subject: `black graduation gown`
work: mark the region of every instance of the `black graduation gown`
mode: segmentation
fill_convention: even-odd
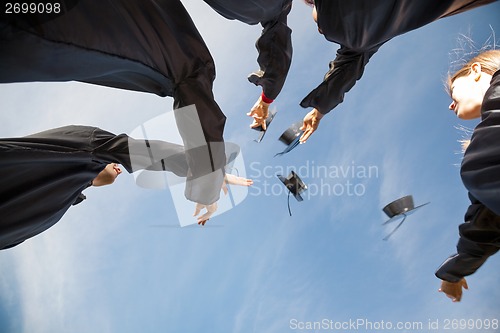
[[[174,109],[195,105],[206,142],[222,142],[225,117],[214,99],[212,90],[215,73],[214,63],[209,51],[186,10],[179,0],[60,0],[65,13],[48,19],[39,15],[0,15],[0,82],[65,81],[73,80],[116,88],[138,91],[174,97]],[[224,151],[211,151],[214,170],[222,168],[225,161]],[[189,129],[179,128],[185,147],[190,147]],[[189,162],[196,161],[194,156]]]
[[[315,0],[318,22],[318,26],[327,40],[341,45],[336,56],[330,64],[330,69],[326,74],[323,82],[303,99],[300,104],[304,108],[311,107],[316,108],[321,114],[326,114],[343,101],[345,93],[350,90],[361,77],[369,60],[384,43],[395,37],[428,24],[436,20],[463,12],[496,1],[492,0],[363,0],[350,1],[335,0]]]
[[[208,4],[216,11],[227,19],[236,20],[252,25],[261,24],[263,28],[262,34],[255,44],[260,54],[257,60],[261,70],[249,76],[249,81],[262,87],[264,94],[267,98],[274,99],[278,96],[283,86],[291,64],[292,53],[291,30],[287,25],[287,16],[291,10],[292,0],[203,0]]]
[[[491,84],[485,95],[482,105],[481,121],[474,130],[470,144],[465,152],[461,167],[461,177],[464,184],[471,195],[486,206],[496,214],[500,216],[500,71],[497,71],[492,78]]]
[[[20,138],[0,139],[0,249],[14,246],[44,231],[56,223],[74,203],[79,201],[80,194],[101,171],[110,163],[120,163],[129,173],[141,169],[172,171],[179,176],[186,176],[188,168],[183,146],[154,140],[148,141],[147,145],[155,152],[155,156],[171,157],[166,160],[151,158],[150,150],[146,149],[145,140],[135,140],[124,134],[116,135],[95,127],[81,126],[66,126]]]
[[[482,120],[474,130],[470,143],[464,155],[461,168],[461,176],[465,186],[468,190],[471,203],[465,215],[465,222],[459,226],[460,239],[457,245],[457,253],[446,260],[436,272],[437,277],[445,281],[456,282],[466,276],[473,274],[488,258],[500,250],[500,70],[493,75],[490,87],[486,93],[482,105],[481,116]]]

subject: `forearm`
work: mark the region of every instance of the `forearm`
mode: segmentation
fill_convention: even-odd
[[[343,102],[345,93],[347,93],[363,75],[364,69],[370,58],[376,51],[378,47],[366,52],[358,53],[341,48],[338,52],[335,60],[329,63],[330,69],[326,74],[322,83],[312,91],[301,101],[300,105],[305,108],[311,107],[317,109],[320,113],[324,115],[328,113],[338,105]]]
[[[465,215],[466,222],[459,226],[460,236],[457,246],[457,253],[446,260],[436,272],[436,276],[443,280],[451,282],[457,282],[462,278],[476,272],[490,256],[494,254],[499,250],[500,230],[500,217],[496,215],[486,207],[472,197],[471,198],[472,203],[469,207]]]
[[[223,132],[226,118],[215,101],[212,92],[212,76],[207,73],[202,72],[198,77],[186,79],[176,87],[174,95],[174,111],[178,129],[184,143],[189,171],[186,188],[186,197],[192,201],[205,204],[210,204],[218,200],[223,180],[223,170],[226,160],[223,137]]]
[[[291,64],[292,55],[293,51],[291,37],[291,30],[287,25],[287,16],[291,8],[291,2],[284,5],[283,10],[280,15],[276,20],[268,21],[262,23],[263,29],[262,34],[255,44],[259,54],[257,61],[260,67],[259,73],[254,73],[249,76],[249,81],[262,87],[264,95],[271,100],[276,99],[283,87]]]
[[[468,242],[464,239],[460,239],[457,248],[458,253],[448,258],[438,269],[435,274],[439,279],[451,282],[459,282],[461,279],[474,273],[480,268],[489,257],[498,251],[498,248],[491,246],[481,246]]]

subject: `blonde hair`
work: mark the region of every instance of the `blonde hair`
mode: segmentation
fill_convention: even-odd
[[[451,96],[451,85],[457,78],[469,75],[471,72],[472,63],[479,63],[481,66],[481,71],[491,75],[500,69],[500,50],[495,37],[495,33],[491,27],[492,32],[489,37],[481,47],[477,47],[473,40],[470,36],[462,34],[457,39],[459,46],[450,53],[450,59],[452,59],[450,65],[454,70],[451,69],[444,81],[445,88]],[[463,154],[471,142],[470,138],[473,132],[472,130],[462,126],[457,127],[462,133],[462,138],[458,140],[461,145],[461,153]]]
[[[476,56],[471,59],[460,69],[453,74],[448,76],[448,89],[450,89],[451,85],[456,79],[460,77],[469,75],[471,72],[471,67],[473,63],[479,63],[481,66],[481,71],[486,73],[492,75],[498,70],[500,69],[500,50],[488,50]]]
[[[450,93],[451,89],[451,85],[457,78],[469,75],[471,72],[471,67],[473,63],[479,63],[481,66],[481,71],[486,73],[492,75],[500,69],[500,50],[489,50],[483,52],[476,56],[471,59],[452,75],[448,76],[447,84],[447,88]],[[470,143],[470,139],[466,138],[462,138],[459,142],[461,143],[461,148],[463,154],[468,147]],[[472,133],[468,133],[468,137],[470,137]]]

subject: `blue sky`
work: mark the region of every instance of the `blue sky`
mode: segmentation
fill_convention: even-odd
[[[454,126],[474,127],[477,121],[460,121],[447,108],[450,102],[442,83],[450,64],[449,52],[456,47],[459,34],[470,35],[480,46],[493,31],[500,32],[500,2],[453,17],[444,19],[390,41],[370,60],[364,75],[339,107],[324,118],[312,139],[286,156],[272,157],[285,147],[276,139],[291,124],[303,118],[307,111],[297,106],[301,99],[320,82],[337,47],[318,34],[308,7],[297,0],[288,20],[293,32],[294,58],[288,79],[278,100],[273,105],[279,111],[262,144],[253,143],[256,133],[248,128],[250,121],[245,114],[259,95],[259,89],[246,81],[247,74],[257,68],[254,43],[261,28],[225,20],[199,1],[184,1],[213,55],[218,70],[213,93],[227,117],[225,139],[241,146],[247,176],[256,182],[240,205],[210,220],[206,227],[179,227],[172,196],[168,190],[146,190],[135,185],[134,175],[122,174],[114,186],[87,189],[85,203],[74,207],[51,229],[0,256],[0,332],[124,332],[302,332],[341,331],[300,329],[302,324],[326,320],[341,323],[360,320],[372,322],[374,330],[359,326],[357,331],[433,332],[445,330],[446,320],[461,319],[485,320],[500,319],[499,256],[493,257],[475,274],[468,279],[470,290],[465,292],[462,302],[456,305],[437,291],[440,282],[433,274],[442,261],[455,251],[458,227],[469,201],[459,175],[461,133]],[[97,126],[116,133],[130,133],[139,125],[172,110],[172,99],[72,82],[56,83],[5,84],[0,87],[0,106],[4,110],[0,127],[3,137],[20,136],[59,126],[77,124]],[[431,203],[416,213],[386,243],[381,239],[392,229],[380,226],[387,218],[381,210],[384,205],[406,194],[412,194],[416,204]],[[274,174],[291,169],[301,170],[310,189],[303,202],[290,201],[293,216],[288,215],[286,196]],[[314,170],[368,170],[371,166],[372,174],[313,176]],[[374,329],[383,322],[422,323],[422,329]],[[439,330],[429,329],[429,323],[438,321]],[[476,332],[449,328],[448,332]]]

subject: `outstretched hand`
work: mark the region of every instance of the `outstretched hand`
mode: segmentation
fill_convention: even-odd
[[[441,284],[441,288],[437,291],[445,293],[447,297],[451,299],[454,302],[460,302],[460,301],[462,297],[462,291],[463,293],[462,287],[468,290],[468,286],[466,281],[464,277],[459,281],[454,283],[452,282],[445,281],[443,280]]]
[[[248,186],[252,185],[253,184],[253,180],[237,176],[227,173],[226,173],[223,185],[222,186],[222,190],[226,196],[228,192],[227,185]]]
[[[268,109],[270,104],[269,103],[265,103],[262,99],[262,97],[259,97],[259,98],[252,108],[247,114],[247,116],[253,117],[253,121],[251,125],[250,126],[251,128],[255,128],[261,126],[262,126],[263,130],[266,130],[266,120],[268,117]]]
[[[314,109],[308,113],[304,118],[303,120],[303,124],[300,129],[301,130],[305,132],[302,135],[299,139],[300,143],[305,143],[308,139],[317,129],[320,121],[323,116],[317,109]]]
[[[195,211],[193,215],[195,217],[199,214],[200,214],[201,210],[205,208],[206,212],[202,215],[198,217],[197,218],[198,224],[204,226],[205,224],[217,209],[217,202],[212,203],[214,204],[206,205],[198,203],[196,204]]]
[[[208,205],[197,203],[195,209],[193,216],[198,216],[203,209],[207,209],[205,213],[197,218],[198,224],[204,226],[211,216],[216,212],[217,208],[217,201],[215,203]],[[222,187],[224,194],[228,194],[227,184],[241,186],[249,186],[253,184],[253,180],[237,176],[230,174],[226,174]]]
[[[230,185],[247,186],[249,186],[253,184],[253,180],[244,178],[242,177],[236,176],[232,174],[226,173],[225,181]]]

